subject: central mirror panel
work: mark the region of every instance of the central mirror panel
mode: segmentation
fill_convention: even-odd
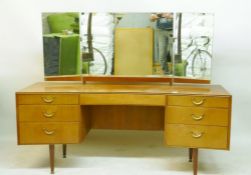
[[[43,25],[44,68],[45,77],[55,76],[74,75],[107,75],[130,76],[154,76],[161,77],[176,76],[199,79],[205,79],[210,80],[211,74],[213,26],[213,15],[202,13],[174,13],[170,12],[142,13],[89,13],[81,12],[67,13],[42,13]]]

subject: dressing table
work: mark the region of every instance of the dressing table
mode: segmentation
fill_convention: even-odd
[[[198,167],[198,151],[200,148],[225,150],[229,150],[230,146],[231,110],[231,96],[224,88],[219,85],[199,85],[179,84],[171,86],[167,84],[119,84],[109,83],[83,84],[80,82],[50,81],[52,82],[42,82],[34,84],[17,92],[16,93],[17,125],[18,145],[49,144],[51,174],[54,173],[54,144],[63,144],[63,155],[66,156],[66,144],[78,144],[84,140],[90,129],[139,130],[159,130],[164,132],[165,145],[172,147],[184,147],[189,149],[189,161],[193,161],[193,174],[196,175]]]
[[[67,144],[78,144],[84,140],[90,129],[137,130],[164,131],[164,144],[168,147],[181,147],[188,148],[189,161],[193,163],[193,174],[197,175],[198,167],[198,149],[230,150],[231,110],[231,96],[221,85],[210,85],[211,72],[213,29],[213,15],[205,13],[181,13],[176,12],[146,13],[98,13],[88,12],[60,13],[43,13],[44,62],[45,82],[39,82],[16,92],[17,133],[19,145],[37,145],[44,144],[49,145],[50,165],[51,173],[54,173],[54,154],[55,144],[63,144],[63,157],[66,157]],[[67,39],[67,42],[60,42],[59,37]],[[170,24],[167,28],[157,24]]]

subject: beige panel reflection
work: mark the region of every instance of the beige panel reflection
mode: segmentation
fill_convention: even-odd
[[[150,75],[152,74],[153,66],[153,29],[151,28],[117,28],[115,32],[115,63],[114,74],[117,75]]]

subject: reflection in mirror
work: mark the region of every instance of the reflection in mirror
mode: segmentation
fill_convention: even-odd
[[[83,73],[96,74],[119,75],[171,75],[171,69],[172,43],[173,13],[114,13],[116,14],[108,13],[82,13],[80,19],[81,42],[83,57],[83,61],[87,60],[83,67]],[[90,43],[92,43],[93,53],[89,54],[91,52],[88,50]],[[93,55],[92,59],[87,57]],[[167,60],[169,60],[169,64],[167,64]]]
[[[110,13],[81,13],[80,17],[81,49],[83,63],[82,64],[82,74],[102,74],[111,75],[113,66],[113,55],[114,51],[113,47],[114,33],[114,16]]]
[[[80,53],[80,48],[79,25],[79,13],[42,13],[43,25],[43,38],[44,60],[44,70],[45,76],[68,75],[81,74]]]
[[[43,13],[43,33],[44,55],[44,70],[46,76],[65,75],[76,75],[83,74],[100,75],[145,76],[151,75],[160,76],[182,76],[187,77],[209,79],[210,75],[212,48],[212,15],[208,14],[190,13],[97,13],[83,13]]]
[[[197,78],[206,79],[210,79],[211,73],[212,49],[213,27],[213,14],[197,13],[176,13],[175,18],[174,31],[175,35],[174,40],[174,62],[175,66],[173,68],[176,76],[183,76]]]

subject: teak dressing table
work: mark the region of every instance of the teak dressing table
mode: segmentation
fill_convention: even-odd
[[[17,92],[16,91],[17,123],[18,145],[39,144],[49,144],[51,174],[54,173],[54,144],[63,144],[63,155],[66,156],[66,144],[73,144],[80,143],[85,137],[90,129],[115,129],[138,130],[163,130],[164,134],[164,138],[166,146],[179,147],[185,147],[189,149],[189,161],[193,161],[193,174],[197,175],[198,159],[198,148],[229,150],[230,144],[231,112],[231,95],[219,85],[182,85],[150,84],[83,84],[80,82],[43,82],[37,83]]]

